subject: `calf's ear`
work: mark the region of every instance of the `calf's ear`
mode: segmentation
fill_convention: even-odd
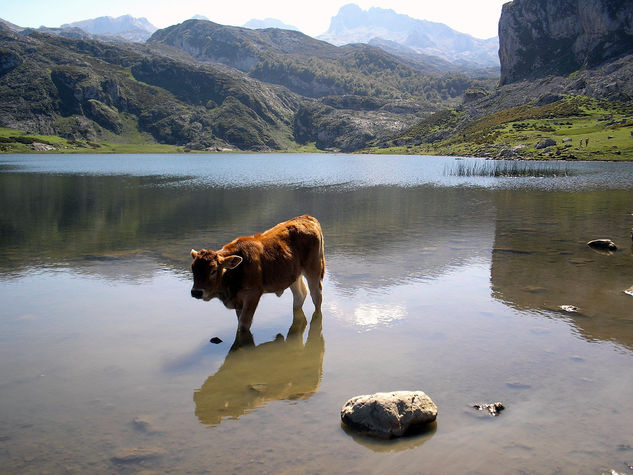
[[[232,255],[227,257],[222,261],[222,266],[226,268],[227,269],[233,269],[239,265],[243,260],[242,257],[236,255]]]
[[[192,249],[191,248],[190,254],[191,252],[191,256],[193,259],[197,259],[196,258],[198,254],[196,250]]]

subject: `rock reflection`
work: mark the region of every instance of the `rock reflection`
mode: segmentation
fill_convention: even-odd
[[[360,435],[342,423],[341,427],[346,433],[352,437],[355,442],[375,452],[382,453],[394,453],[401,452],[420,447],[434,436],[437,429],[437,422],[435,421],[426,425],[423,430],[415,433],[414,435],[406,435],[403,437],[385,440],[363,435]]]
[[[193,397],[196,406],[195,413],[201,423],[208,425],[217,425],[224,419],[235,419],[271,401],[308,399],[317,392],[321,381],[324,350],[324,340],[322,334],[322,316],[320,312],[312,316],[305,345],[302,339],[308,322],[302,309],[294,312],[293,322],[285,339],[280,333],[274,340],[255,346],[251,332],[238,332],[234,342],[223,364],[215,374],[209,377]]]

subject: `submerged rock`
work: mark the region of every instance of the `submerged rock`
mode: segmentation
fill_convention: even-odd
[[[594,249],[600,250],[613,251],[617,250],[617,247],[614,242],[609,239],[595,239],[597,240],[592,240],[586,243],[588,246]]]
[[[379,393],[357,396],[347,401],[341,411],[341,420],[349,427],[364,434],[385,439],[401,436],[435,420],[437,415],[437,407],[430,397],[421,391],[397,391],[395,392]]]
[[[162,450],[154,448],[144,448],[137,447],[133,448],[120,449],[111,459],[114,463],[121,464],[127,464],[140,463],[147,460],[158,458],[165,454]]]

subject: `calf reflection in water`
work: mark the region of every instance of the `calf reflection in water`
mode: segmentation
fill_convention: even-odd
[[[194,393],[195,412],[201,423],[211,425],[218,425],[224,418],[235,419],[271,401],[307,399],[317,392],[321,379],[324,348],[324,340],[322,334],[322,316],[320,311],[315,312],[310,323],[307,339],[304,345],[303,336],[308,323],[302,309],[296,309],[294,313],[292,325],[285,340],[281,334],[272,341],[255,346],[252,334],[247,330],[238,331],[234,342],[223,364],[216,373],[208,378],[199,390]]]

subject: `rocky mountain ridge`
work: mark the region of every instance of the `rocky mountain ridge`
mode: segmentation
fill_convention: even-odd
[[[355,4],[349,4],[342,7],[332,19],[328,31],[316,38],[338,45],[354,43],[368,43],[374,40],[387,40],[411,49],[421,54],[434,55],[457,64],[482,67],[498,65],[498,38],[482,40],[456,31],[441,23],[415,19],[403,14],[399,14],[392,10],[373,7],[368,10],[363,10]]]
[[[260,29],[275,28],[289,30],[300,31],[297,27],[285,23],[280,20],[273,18],[266,18],[262,20],[260,19],[252,19],[245,23],[242,27],[253,29]]]
[[[115,18],[107,16],[64,24],[60,26],[61,29],[78,28],[93,35],[112,36],[135,42],[145,42],[158,28],[153,25],[145,18],[136,18],[129,15],[124,15]]]

